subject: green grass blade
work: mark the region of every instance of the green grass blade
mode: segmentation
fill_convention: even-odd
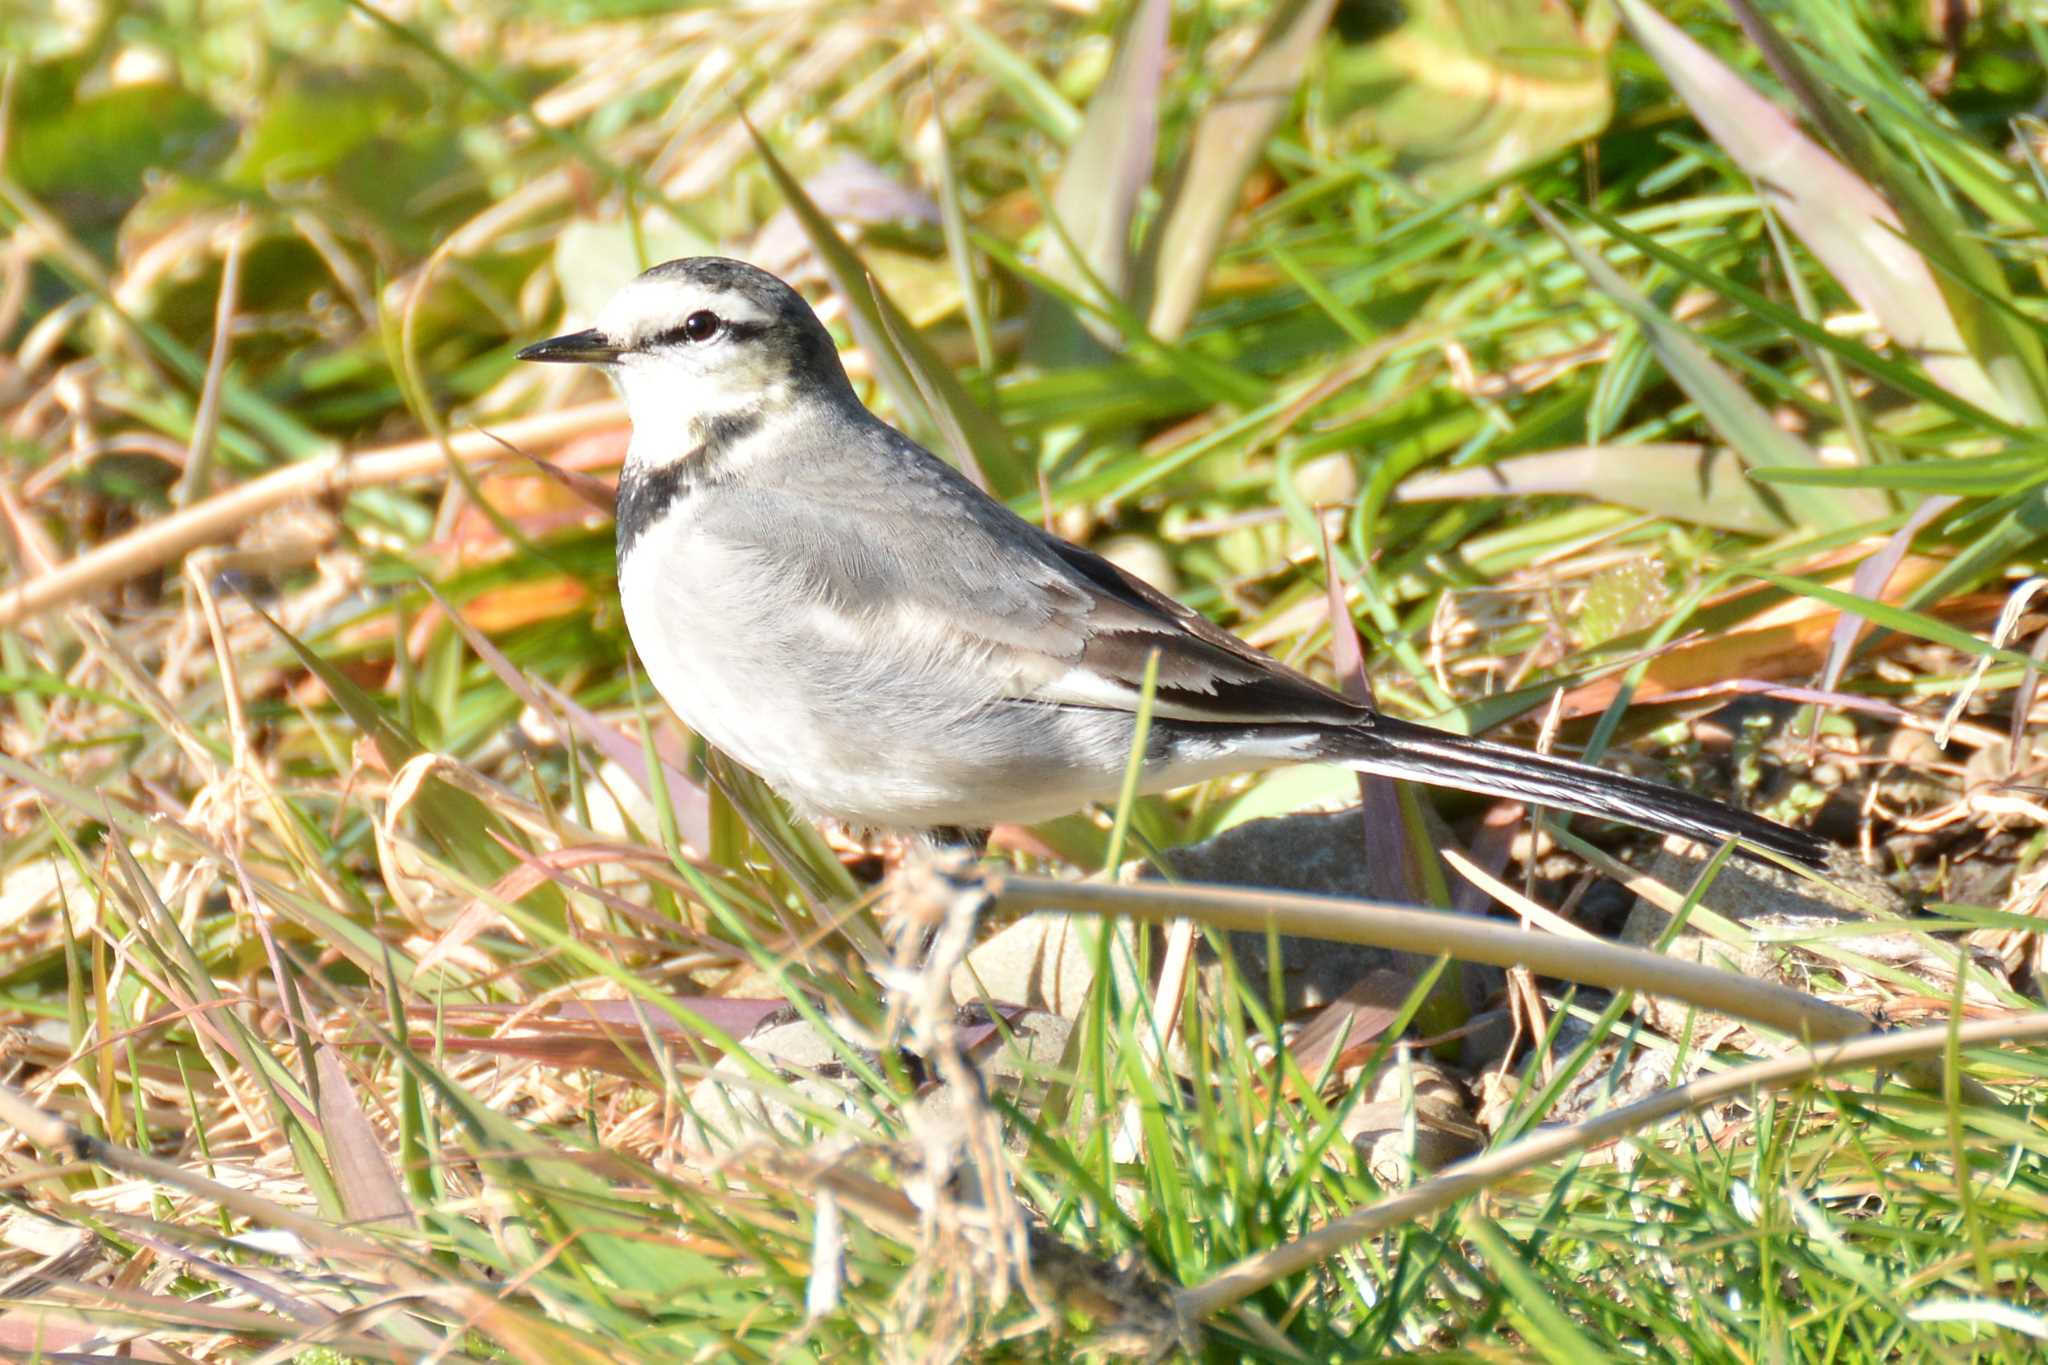
[[[942,453],[950,452],[963,467],[976,472],[996,496],[1011,496],[1033,485],[1028,466],[1017,454],[1001,423],[974,399],[955,375],[917,333],[775,155],[768,143],[748,126],[764,165],[802,226],[848,310],[849,320],[895,405],[917,426],[962,442],[937,441]]]
[[[1729,7],[1789,91],[1859,173],[1885,195],[1898,212],[1907,240],[1928,260],[1952,259],[1960,278],[1985,295],[2009,301],[2010,293],[1996,262],[1965,221],[1960,220],[1922,178],[1904,165],[1852,114],[1843,100],[1814,77],[1804,60],[1750,0],[1729,0]],[[2034,332],[2017,324],[2000,309],[1985,306],[1972,292],[1943,280],[1943,288],[1970,355],[1977,359],[2020,422],[2036,425],[2048,419],[2048,353]]]
[[[1872,187],[1807,137],[1778,107],[1642,0],[1616,0],[1632,31],[1664,70],[1697,119],[1757,185],[1760,195],[1860,305],[1876,316],[1904,352],[1922,357],[1928,373],[1940,384],[1972,404],[2017,422],[2028,418],[1992,380],[1968,346],[1937,275],[1905,236],[1891,207]]]
[[[1705,418],[1749,467],[1813,467],[1819,460],[1803,442],[1777,425],[1766,411],[1723,370],[1692,335],[1633,288],[1592,249],[1583,245],[1540,205],[1530,204],[1530,210],[1558,239],[1595,285],[1637,322],[1673,379],[1691,396]],[[1869,497],[1841,497],[1800,490],[1786,494],[1785,507],[1802,525],[1832,530],[1871,519],[1885,511],[1881,503]]]
[[[1254,48],[1197,119],[1177,160],[1142,256],[1140,278],[1143,296],[1149,298],[1148,331],[1169,342],[1181,335],[1191,321],[1246,180],[1264,154],[1266,143],[1290,107],[1335,7],[1335,0],[1287,0],[1274,8]]]

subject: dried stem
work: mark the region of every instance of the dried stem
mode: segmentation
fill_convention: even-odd
[[[341,452],[293,464],[227,490],[77,556],[54,569],[0,594],[0,629],[167,564],[204,545],[232,539],[257,517],[296,500],[338,497],[365,488],[446,475],[448,467],[441,443],[427,438],[360,455]],[[507,423],[495,436],[477,429],[450,435],[447,450],[467,464],[506,459],[499,441],[538,446],[554,445],[581,434],[623,423],[622,405],[609,400]]]

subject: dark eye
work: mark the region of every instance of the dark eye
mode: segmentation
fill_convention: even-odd
[[[707,341],[714,337],[721,328],[721,320],[711,311],[699,311],[690,315],[682,324],[682,334],[686,340],[695,343]]]

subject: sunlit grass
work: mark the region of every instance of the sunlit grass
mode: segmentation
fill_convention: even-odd
[[[12,1087],[74,1127],[7,1143],[10,1348],[57,1353],[147,1331],[196,1359],[323,1350],[370,1359],[810,1359],[1182,1349],[1216,1359],[1441,1354],[1743,1359],[2031,1358],[2048,1332],[2040,1049],[1961,1042],[1917,1071],[1885,1060],[1579,1144],[1264,1279],[1252,1261],[1427,1180],[1374,1135],[1462,1125],[1491,1147],[1779,1049],[1696,1016],[1669,1037],[1566,969],[1507,990],[1524,1047],[1440,1113],[1430,1076],[1488,1035],[1396,1048],[1400,1030],[1460,1031],[1434,971],[1397,970],[1361,999],[1309,1015],[1202,927],[1156,933],[1081,929],[1096,966],[1067,1038],[1041,1013],[954,1014],[923,961],[1004,927],[960,920],[981,893],[874,887],[897,851],[814,829],[674,725],[632,659],[616,601],[603,487],[550,479],[499,439],[588,479],[617,468],[624,418],[595,381],[509,358],[649,263],[700,250],[745,253],[800,280],[843,340],[862,394],[1033,518],[1109,552],[1275,655],[1334,681],[1328,579],[1351,614],[1385,710],[1595,753],[1823,826],[1928,904],[1896,959],[1845,933],[1810,934],[1795,983],[1880,1024],[2022,1021],[2037,997],[2041,760],[2026,729],[2037,613],[1991,644],[1993,620],[2044,544],[2041,41],[2010,12],[1970,25],[1943,98],[1926,94],[1944,59],[1916,7],[1693,7],[1568,10],[1437,2],[1388,36],[1371,6],[1345,6],[1320,37],[1300,6],[986,10],[972,18],[823,7],[457,11],[379,7],[56,10],[0,26],[0,508],[14,569],[0,593],[0,989]],[[999,836],[1012,870],[1076,880],[1119,848],[1169,848],[1265,815],[1357,799],[1353,774],[1303,769]],[[1596,923],[1578,868],[1625,836],[1523,844],[1502,893]],[[930,1077],[1063,1036],[980,1107]],[[1670,905],[1738,956],[1783,936],[1677,891]],[[1511,852],[1451,801],[1452,835],[1412,823],[1401,837]],[[1975,690],[1946,752],[1924,738],[1965,686]]]

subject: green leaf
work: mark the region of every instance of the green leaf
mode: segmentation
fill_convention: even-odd
[[[158,355],[185,381],[196,388],[204,381],[206,361],[154,319],[129,313],[107,288],[99,263],[62,249],[45,252],[41,259],[82,293],[87,294]],[[281,406],[273,403],[228,373],[220,381],[221,413],[243,424],[292,461],[330,453],[333,444]],[[61,226],[22,192],[15,182],[0,172],[0,204],[60,244],[68,240]],[[192,412],[179,401],[175,408],[176,419],[183,424],[183,434],[190,435]],[[238,434],[223,430],[220,439],[230,445]]]
[[[66,89],[29,67],[22,85],[44,87],[27,94],[19,92],[6,147],[6,171],[32,195],[95,209],[89,221],[116,218],[143,192],[147,173],[180,166],[202,172],[206,149],[218,146],[230,121],[198,96],[164,83],[129,85],[88,94]]]
[[[676,201],[630,166],[625,166],[592,143],[576,130],[541,117],[526,99],[483,75],[473,66],[442,48],[425,26],[404,23],[363,0],[345,0],[349,7],[366,21],[424,56],[457,87],[468,89],[509,114],[516,116],[536,137],[556,147],[606,181],[620,186],[642,201],[659,207],[683,226],[700,231],[706,230],[693,210]]]
[[[1342,143],[1365,137],[1400,154],[1396,167],[1435,194],[1453,193],[1512,173],[1600,132],[1611,118],[1613,99],[1606,58],[1612,35],[1611,17],[1602,25],[1598,6],[1587,6],[1583,25],[1570,6],[1515,0],[1411,0],[1403,5],[1346,6],[1338,12],[1340,34],[1360,22],[1356,12],[1388,14],[1399,20],[1397,27],[1331,48],[1323,98],[1332,120],[1349,120],[1356,128],[1338,131]]]

